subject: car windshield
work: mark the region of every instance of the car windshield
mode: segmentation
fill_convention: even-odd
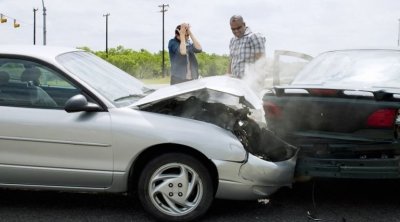
[[[329,87],[370,88],[391,88],[400,89],[400,51],[392,50],[349,50],[347,51],[342,51],[328,52],[320,55],[313,60],[301,70],[292,83],[292,85],[300,85],[307,84],[320,85],[325,87]]]
[[[106,98],[119,107],[129,105],[135,102],[146,95],[151,90],[144,85],[143,83],[127,73],[96,56],[90,53],[82,51],[77,51],[75,52],[71,52],[60,55],[56,58],[59,63],[81,80],[99,92]]]

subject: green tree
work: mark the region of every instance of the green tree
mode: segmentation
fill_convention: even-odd
[[[78,47],[81,49],[93,53],[116,66],[135,77],[142,79],[158,78],[162,77],[162,50],[157,53],[152,53],[144,49],[137,51],[125,48],[121,45],[114,48],[110,48],[108,51],[108,57],[104,51],[93,51],[87,47]],[[199,74],[204,77],[206,76],[221,75],[226,73],[229,57],[226,55],[208,54],[204,52],[196,54],[199,65]],[[170,65],[168,52],[165,52],[165,70],[167,75],[170,75]]]

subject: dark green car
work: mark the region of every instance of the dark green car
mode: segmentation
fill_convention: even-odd
[[[287,141],[300,148],[296,171],[297,176],[351,178],[400,178],[400,147],[397,130],[399,122],[398,113],[400,105],[400,50],[379,50],[347,50],[326,52],[316,57],[299,72],[290,84],[272,87],[263,97],[264,107],[268,128]]]

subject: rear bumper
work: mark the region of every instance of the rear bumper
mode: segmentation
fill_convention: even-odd
[[[295,137],[294,144],[300,147],[299,157],[297,162],[295,176],[300,178],[307,177],[344,178],[362,178],[367,179],[400,178],[400,144],[398,140],[374,141],[362,141],[333,138],[303,137]]]
[[[372,179],[385,179],[400,178],[400,156],[395,156],[391,158],[381,158],[359,159],[339,159],[319,158],[303,157],[298,159],[295,173],[296,177],[314,177],[337,178],[349,178]]]

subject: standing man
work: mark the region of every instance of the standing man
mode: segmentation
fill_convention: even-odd
[[[198,63],[195,54],[201,52],[202,48],[200,44],[195,37],[191,31],[189,24],[183,23],[177,26],[175,32],[175,37],[169,41],[168,45],[171,67],[171,85],[195,79],[197,79],[199,75],[198,72]],[[191,43],[190,39],[193,41]]]
[[[259,59],[265,55],[265,37],[261,36],[261,34],[252,32],[249,27],[247,27],[241,15],[235,15],[230,18],[230,25],[232,32],[234,36],[230,41],[229,50],[230,48],[230,62],[228,68],[228,73],[237,78],[243,78],[245,74],[245,69],[246,65],[253,64]]]

